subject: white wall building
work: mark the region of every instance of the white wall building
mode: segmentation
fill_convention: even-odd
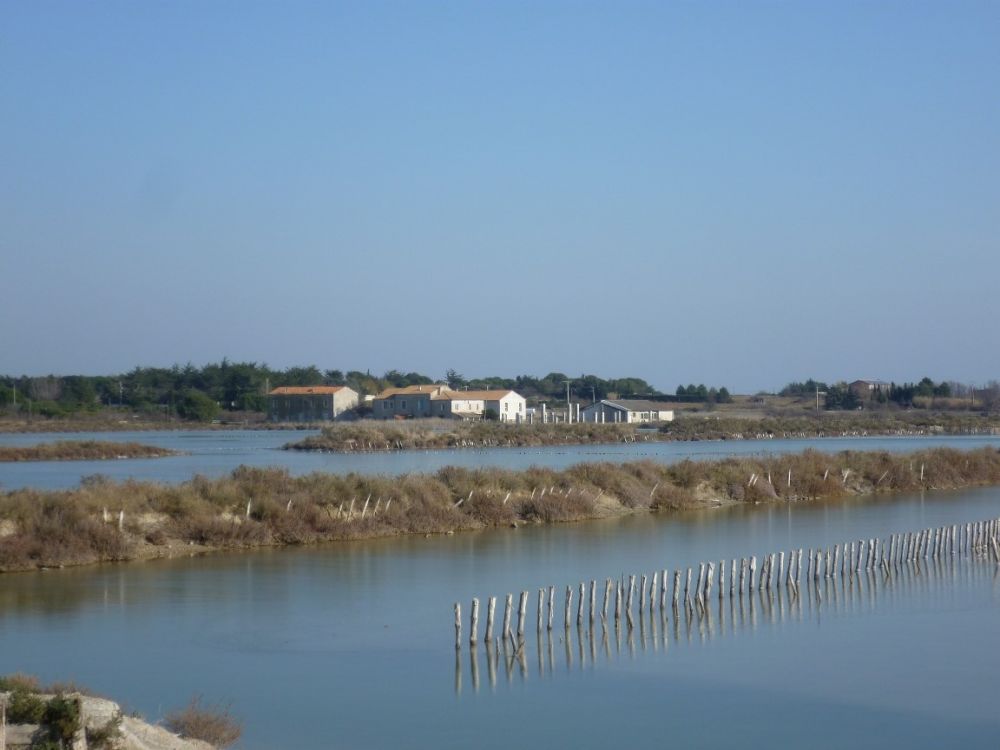
[[[583,409],[583,421],[587,422],[608,423],[643,423],[669,421],[674,421],[674,412],[663,403],[645,400],[620,399],[618,400],[604,400],[588,406]]]

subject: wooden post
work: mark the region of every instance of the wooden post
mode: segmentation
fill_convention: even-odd
[[[539,635],[543,628],[543,615],[544,611],[545,589],[539,587],[538,592],[537,621],[537,631]]]
[[[645,607],[646,596],[647,586],[647,577],[644,573],[641,577],[641,583],[639,599],[639,610],[640,614],[644,611]]]
[[[651,614],[655,610],[656,594],[659,582],[658,571],[654,571],[651,580],[649,594],[649,610]]]
[[[606,622],[612,587],[612,579],[607,577],[602,609],[602,621]]]
[[[732,557],[731,564],[730,574],[729,593],[729,597],[732,598],[734,591],[734,586],[736,579],[736,573],[737,567],[736,559]]]
[[[720,560],[719,567],[719,595],[720,602],[724,598],[725,579],[725,560]]]
[[[629,575],[628,589],[626,603],[626,615],[627,623],[631,629],[633,622],[632,607],[635,588],[635,575]]]
[[[781,551],[778,557],[778,565],[776,582],[778,587],[781,587],[784,570],[785,552]]]
[[[496,596],[491,596],[488,600],[487,620],[486,625],[485,642],[489,643],[493,641],[494,621],[496,601]]]
[[[592,579],[590,586],[589,609],[589,621],[592,625],[595,619],[596,599],[597,598],[596,585],[596,580]]]
[[[579,599],[577,611],[577,625],[582,627],[585,604],[585,585],[582,581],[579,586]]]
[[[122,509],[119,514],[118,521],[118,530],[123,533],[124,527],[125,511]]]
[[[714,563],[710,562],[707,565],[706,578],[704,586],[704,594],[703,601],[705,606],[708,607],[708,601],[711,596],[715,568]]]
[[[505,598],[505,609],[503,617],[503,628],[501,634],[501,638],[506,639],[511,631],[510,625],[513,607],[513,601],[512,594],[508,593]]]
[[[749,589],[752,593],[755,587],[755,578],[757,563],[756,556],[751,556],[749,564]]]
[[[672,608],[676,611],[678,607],[680,584],[680,570],[676,569],[675,568],[673,576]]]
[[[667,585],[667,569],[663,569],[661,573],[660,605],[660,609],[663,610],[666,608]]]
[[[455,616],[455,635],[456,641],[455,646],[456,650],[461,648],[461,605],[457,601],[454,606]]]
[[[571,586],[566,586],[564,617],[564,625],[565,629],[569,629],[570,625],[573,591]]]
[[[739,581],[739,592],[741,596],[746,589],[746,582],[747,562],[745,557],[741,559]]]
[[[623,598],[622,589],[622,584],[619,579],[616,583],[616,593],[614,617],[616,627],[620,624]]]
[[[475,645],[477,641],[479,606],[479,598],[473,598],[472,600],[470,622],[470,644]]]
[[[555,587],[550,585],[548,593],[548,607],[547,630],[551,632],[553,628],[554,612],[554,607]]]
[[[520,595],[518,610],[518,616],[517,635],[519,641],[523,640],[526,620],[526,612],[528,596],[528,591],[522,591]]]
[[[699,563],[697,583],[695,589],[695,600],[699,603],[703,603],[704,599],[703,594],[705,567],[705,563]]]
[[[690,598],[690,587],[692,575],[692,568],[688,566],[686,580],[684,588],[684,595],[685,605],[688,605]]]

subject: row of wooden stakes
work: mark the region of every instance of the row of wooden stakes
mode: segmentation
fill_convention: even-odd
[[[1000,518],[891,535],[886,539],[872,538],[815,549],[790,551],[787,556],[784,551],[763,556],[760,571],[757,556],[729,561],[728,587],[726,577],[727,561],[699,563],[696,582],[692,588],[693,568],[688,566],[683,585],[681,569],[673,570],[672,589],[668,587],[668,569],[645,575],[606,579],[599,619],[606,626],[612,602],[615,627],[619,627],[623,616],[630,631],[634,625],[633,613],[638,584],[638,611],[666,610],[668,595],[675,616],[680,607],[705,609],[717,582],[718,599],[784,586],[795,596],[801,583],[804,554],[806,580],[852,576],[863,571],[880,571],[888,577],[894,567],[904,563],[955,555],[987,554],[1000,565]],[[497,596],[488,597],[485,636],[486,643],[493,643],[495,637],[508,641],[516,649],[522,646],[527,622],[528,591],[521,591],[517,608],[516,636],[511,626],[514,611],[513,594],[506,594],[501,630],[498,635],[493,635]],[[575,618],[578,628],[597,619],[598,589],[596,580],[591,580],[588,585],[579,583]],[[556,586],[538,589],[536,629],[540,632],[554,629]],[[563,622],[566,629],[572,627],[575,586],[569,585],[565,592]],[[479,598],[472,598],[470,618],[470,645],[478,643]],[[455,605],[455,646],[460,649],[462,640],[461,603]]]

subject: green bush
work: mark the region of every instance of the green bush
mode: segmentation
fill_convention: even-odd
[[[71,740],[76,732],[80,727],[80,706],[77,700],[60,694],[49,700],[45,707],[42,722],[48,730],[51,738],[59,741],[66,742]]]
[[[7,710],[7,720],[13,724],[41,724],[45,715],[46,703],[33,694],[22,688],[15,688],[9,698]]]

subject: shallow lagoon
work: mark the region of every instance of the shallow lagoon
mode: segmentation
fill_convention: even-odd
[[[836,747],[995,747],[1000,725],[993,688],[1000,660],[995,644],[1000,625],[1000,586],[993,563],[960,559],[900,571],[889,581],[862,579],[850,587],[803,587],[799,600],[760,597],[724,606],[710,620],[653,620],[604,644],[602,631],[571,628],[567,645],[559,611],[551,645],[530,627],[524,659],[497,658],[492,681],[485,647],[476,648],[476,674],[467,644],[455,655],[452,604],[472,599],[555,585],[560,596],[565,584],[797,547],[808,547],[1000,515],[1000,490],[980,489],[959,492],[724,509],[553,526],[353,543],[3,576],[0,580],[0,672],[27,670],[48,679],[75,678],[156,718],[196,693],[227,702],[246,720],[244,748],[540,746],[661,746]]]
[[[76,486],[82,477],[100,473],[117,480],[136,479],[173,483],[185,481],[197,473],[212,477],[226,475],[241,464],[256,466],[283,466],[296,475],[317,471],[337,473],[400,474],[412,472],[433,472],[447,465],[470,467],[493,466],[510,469],[523,469],[536,465],[559,469],[585,461],[624,461],[644,459],[671,463],[685,458],[707,459],[738,455],[767,455],[802,451],[808,448],[829,452],[845,450],[882,450],[904,452],[944,445],[964,450],[987,446],[1000,448],[1000,436],[941,437],[881,437],[668,442],[517,448],[465,449],[348,454],[284,451],[281,446],[317,432],[309,431],[180,431],[168,432],[28,434],[0,434],[0,445],[26,445],[57,440],[98,440],[133,441],[180,451],[183,455],[152,459],[0,463],[0,490],[27,487],[58,489]]]

